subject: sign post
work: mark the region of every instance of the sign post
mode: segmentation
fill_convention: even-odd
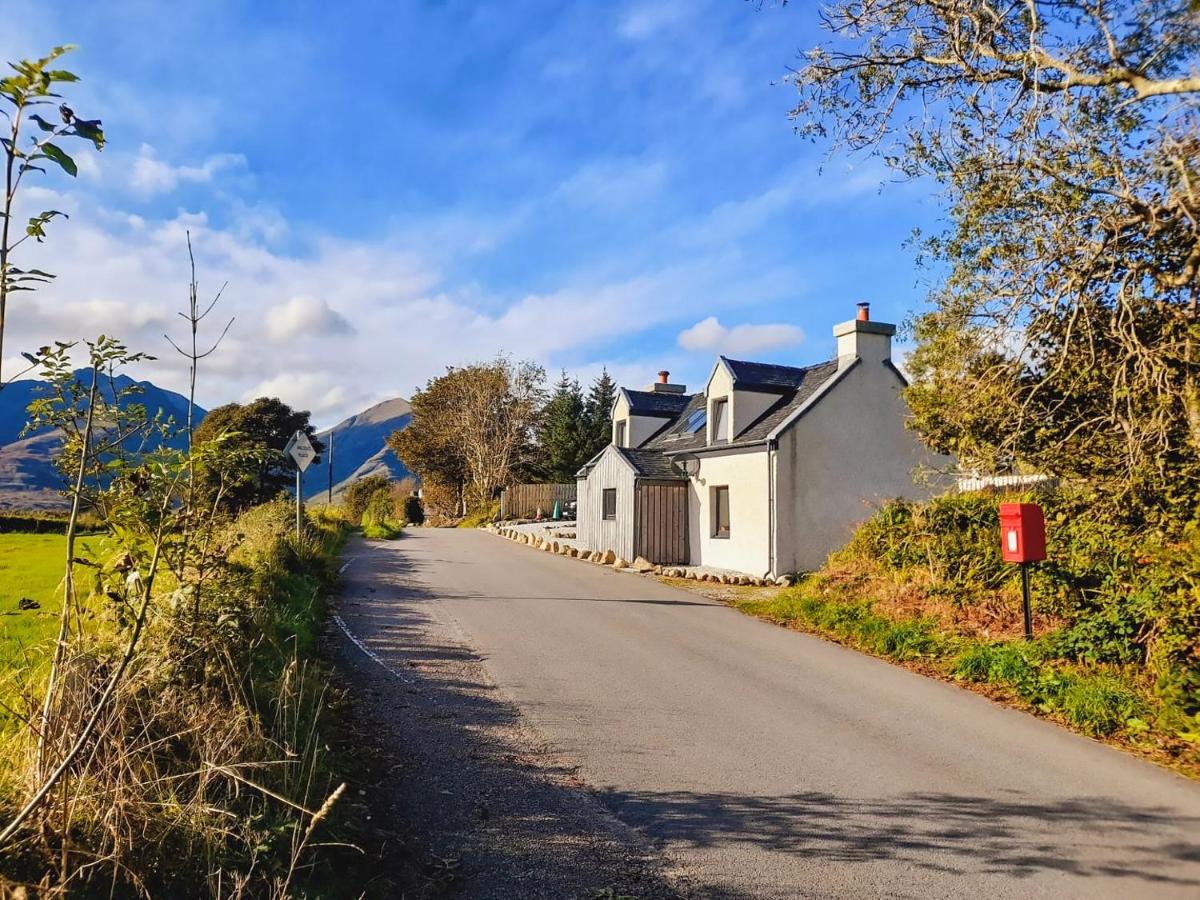
[[[302,531],[303,497],[303,474],[316,457],[316,451],[306,433],[298,429],[291,438],[285,448],[284,453],[292,458],[297,468],[296,477],[296,537],[298,543],[301,539]]]
[[[1020,564],[1022,577],[1023,611],[1025,638],[1028,642],[1033,639],[1029,568],[1032,563],[1046,559],[1046,540],[1044,515],[1039,505],[1030,503],[1002,503],[999,508],[1002,560]]]

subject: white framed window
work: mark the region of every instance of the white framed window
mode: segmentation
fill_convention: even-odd
[[[622,447],[626,446],[626,436],[627,422],[624,420],[616,422],[614,442],[618,447]]]
[[[714,443],[728,440],[728,398],[719,398],[712,401],[712,410],[710,418],[712,427],[710,441]]]
[[[616,492],[616,488],[605,488],[602,492],[602,518],[605,520],[615,520],[617,503]]]
[[[729,486],[713,486],[711,490],[712,528],[712,538],[729,539],[731,532],[731,527],[729,500]]]

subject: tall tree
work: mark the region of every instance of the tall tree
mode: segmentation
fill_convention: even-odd
[[[583,391],[577,379],[570,379],[564,369],[551,396],[542,411],[538,427],[539,468],[544,476],[555,482],[564,483],[573,482],[577,471],[588,459],[588,451],[592,443]]]
[[[53,48],[47,56],[34,60],[23,60],[9,64],[14,73],[0,79],[0,111],[8,121],[7,135],[0,139],[4,152],[4,191],[0,222],[0,361],[3,357],[8,301],[13,293],[33,290],[55,278],[52,274],[35,268],[21,269],[12,264],[12,253],[30,239],[40,243],[45,240],[47,223],[66,214],[56,209],[43,210],[32,216],[17,231],[13,229],[17,194],[26,175],[31,172],[45,173],[48,166],[53,165],[71,177],[77,175],[77,163],[60,145],[67,139],[81,139],[91,142],[97,151],[103,148],[105,141],[100,120],[81,119],[55,90],[57,85],[79,81],[71,71],[51,68],[57,59],[74,48],[67,45]],[[38,365],[37,357],[29,356],[32,366]],[[42,109],[56,105],[54,114]],[[32,135],[27,134],[33,126],[38,130]],[[0,388],[5,383],[0,372]],[[46,112],[50,119],[43,117],[40,112]]]
[[[192,442],[198,446],[221,437],[229,454],[245,461],[240,472],[224,472],[225,507],[238,510],[269,501],[293,486],[296,471],[294,463],[282,452],[295,431],[304,431],[319,452],[325,448],[316,438],[309,411],[297,411],[276,398],[259,398],[248,404],[232,403],[212,409],[195,429]]]
[[[594,380],[590,388],[585,405],[585,420],[587,424],[588,438],[583,456],[583,462],[588,461],[612,441],[612,412],[616,397],[617,385],[605,368]]]
[[[801,100],[794,113],[802,133],[832,137],[836,147],[880,153],[901,175],[930,177],[941,185],[949,214],[949,228],[923,245],[937,264],[931,311],[917,319],[910,399],[919,432],[937,449],[953,452],[971,466],[994,470],[1022,463],[1045,472],[1086,478],[1111,499],[1113,508],[1154,518],[1180,497],[1200,495],[1200,4],[1191,0],[840,0],[821,14],[833,37],[812,52],[794,78]]]
[[[443,488],[456,483],[461,485],[465,504],[474,509],[486,504],[533,459],[536,422],[544,399],[544,370],[535,364],[500,357],[490,362],[448,369],[446,374],[432,380],[412,398],[413,416],[408,426],[390,437],[389,446],[426,483]]]

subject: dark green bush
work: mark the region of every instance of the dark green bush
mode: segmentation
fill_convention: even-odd
[[[1033,569],[1034,606],[1064,623],[1045,643],[1046,651],[1061,659],[1083,663],[1145,666],[1157,680],[1159,694],[1169,704],[1190,715],[1200,712],[1200,526],[1193,522],[1174,535],[1136,531],[1131,525],[1094,514],[1094,500],[1085,489],[1068,487],[1042,493],[1004,496],[981,493],[951,495],[920,503],[894,501],[885,505],[832,560],[844,564],[866,559],[900,575],[912,572],[930,592],[947,592],[964,607],[1004,591],[1009,603],[1015,600],[1018,568],[999,559],[998,503],[1005,501],[1037,501],[1047,514],[1048,560]],[[989,678],[1023,685],[1031,698],[1043,690],[1028,682],[1028,661],[1014,656],[987,660],[987,650],[973,650],[959,661],[962,677],[976,677],[985,667],[994,671]]]

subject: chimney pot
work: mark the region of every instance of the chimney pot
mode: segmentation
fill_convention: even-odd
[[[857,321],[869,321],[870,302],[857,302]]]
[[[670,375],[669,371],[665,370],[658,371],[659,381],[660,384],[668,384]]]

